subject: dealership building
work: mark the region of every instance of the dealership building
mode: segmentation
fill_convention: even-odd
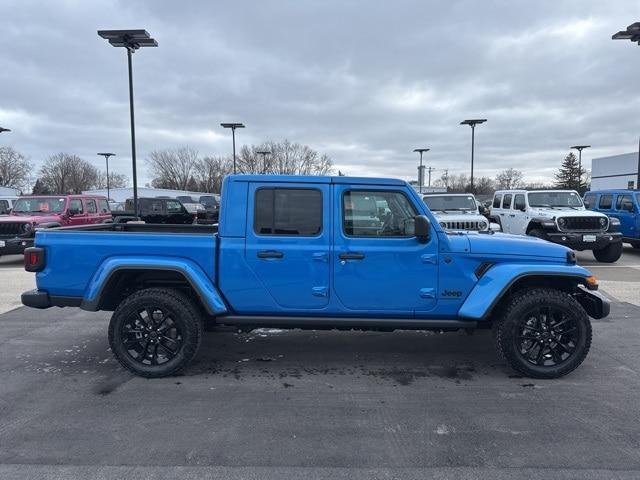
[[[639,152],[635,152],[625,154],[596,158],[592,159],[591,184],[591,190],[614,189],[636,189],[640,188],[638,184]]]

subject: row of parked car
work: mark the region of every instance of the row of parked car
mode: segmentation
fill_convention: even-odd
[[[437,193],[424,195],[424,201],[434,213],[443,227],[449,230],[501,231],[506,233],[536,237],[567,246],[577,251],[590,250],[598,261],[610,263],[618,260],[623,253],[623,243],[628,243],[640,250],[640,192],[627,190],[609,190],[588,192],[583,200],[577,192],[569,190],[548,190],[538,191],[516,190],[496,191],[488,209],[478,203],[472,194],[449,194]]]
[[[133,200],[129,199],[120,206],[108,201],[104,196],[82,195],[43,196],[4,197],[0,199],[0,255],[20,254],[28,247],[32,246],[36,229],[108,223],[117,223],[137,219],[153,224],[217,224],[219,215],[220,197],[216,194],[203,196],[196,200],[191,197],[165,198],[139,198],[139,216],[135,214]]]

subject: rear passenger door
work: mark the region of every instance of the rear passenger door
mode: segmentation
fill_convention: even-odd
[[[87,219],[86,223],[90,224],[99,223],[98,212],[96,203],[94,199],[84,199],[87,212]]]
[[[246,262],[279,307],[301,311],[324,308],[329,303],[330,259],[330,197],[328,184],[253,184],[249,185],[249,211],[254,213],[247,216],[245,254]]]

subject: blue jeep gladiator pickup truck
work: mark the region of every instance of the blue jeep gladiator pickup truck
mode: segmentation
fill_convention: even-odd
[[[587,270],[577,265],[574,253],[569,248],[534,238],[486,232],[445,232],[416,192],[405,181],[373,178],[233,175],[224,179],[218,232],[211,226],[187,225],[106,224],[37,231],[34,247],[25,252],[25,269],[36,272],[37,289],[22,294],[23,304],[37,308],[76,306],[89,311],[113,311],[108,334],[113,353],[124,367],[144,377],[160,377],[176,373],[194,358],[201,342],[205,321],[246,330],[261,327],[321,329],[361,329],[390,331],[402,329],[455,331],[460,329],[493,328],[497,349],[515,370],[531,377],[554,378],[566,374],[581,364],[590,349],[592,333],[589,317],[602,318],[609,314],[609,301],[597,292],[597,282]]]

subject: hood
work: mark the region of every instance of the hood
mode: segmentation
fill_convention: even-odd
[[[467,234],[470,246],[470,254],[498,255],[505,255],[541,257],[562,259],[562,261],[566,261],[567,257],[567,252],[571,251],[569,248],[540,239],[533,237],[500,233],[488,234],[482,234],[471,232]]]
[[[12,215],[0,217],[0,223],[24,223],[39,224],[51,222],[59,222],[61,218],[59,215],[26,215],[10,214]]]
[[[571,208],[554,208],[532,207],[530,214],[531,216],[552,218],[563,217],[605,217],[607,216],[599,212],[583,209],[579,210],[575,210]]]
[[[476,217],[482,216],[475,210],[466,210],[454,211],[450,210],[446,211],[436,210],[430,210],[436,217],[444,217],[449,218],[453,216],[464,217],[466,218],[470,216],[478,216]]]

